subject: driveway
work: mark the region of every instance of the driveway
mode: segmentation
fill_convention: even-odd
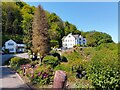
[[[0,72],[0,88],[20,88],[22,90],[24,87],[24,89],[29,88],[24,82],[18,74],[13,71],[11,71],[8,67],[4,66],[0,66],[0,70],[2,70],[2,75]]]
[[[2,61],[0,61],[0,65],[1,65],[6,61],[13,57],[17,56],[18,57],[24,58],[28,58],[28,54],[26,53],[21,53],[19,54],[6,54],[2,55]]]
[[[24,58],[28,58],[28,57],[27,53],[22,53],[20,54],[8,54],[2,55],[2,58],[0,57],[1,62],[0,60],[1,63],[0,64],[1,64],[0,69],[0,88],[11,88],[11,89],[12,90],[13,87],[13,89],[17,89],[18,88],[22,90],[24,89],[28,89],[29,90],[30,89],[24,82],[21,78],[17,73],[12,71],[13,70],[9,70],[11,69],[5,66],[2,66],[3,63],[11,58],[16,56],[19,57]]]

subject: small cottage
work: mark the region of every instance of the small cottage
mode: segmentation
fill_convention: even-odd
[[[26,45],[24,44],[18,44],[14,41],[11,39],[5,42],[5,49],[8,49],[10,53],[22,52],[26,51],[25,50]]]

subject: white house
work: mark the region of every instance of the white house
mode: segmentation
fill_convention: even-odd
[[[10,39],[11,40],[6,41],[5,44],[5,49],[8,49],[10,53],[20,52],[24,52],[25,50],[25,46],[26,48],[25,44],[18,44],[14,41]]]
[[[68,34],[68,35],[63,37],[62,40],[62,44],[63,48],[73,48],[74,45],[86,45],[87,41],[86,38],[83,37],[83,36],[76,34],[78,35],[72,35],[72,33]]]

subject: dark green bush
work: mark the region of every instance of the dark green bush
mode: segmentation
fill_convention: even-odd
[[[11,58],[10,63],[11,68],[15,70],[21,69],[20,68],[20,66],[31,62],[29,59],[26,59],[18,57],[13,57],[15,58]]]
[[[60,54],[56,52],[52,54],[54,57],[58,57],[59,61],[61,59],[60,56]]]
[[[67,58],[65,56],[61,56],[61,62],[68,62]]]
[[[60,62],[57,57],[52,56],[48,55],[46,56],[45,56],[43,60],[44,64],[51,65],[53,68],[59,64]]]
[[[5,49],[4,52],[6,54],[10,53],[9,52],[9,49]]]

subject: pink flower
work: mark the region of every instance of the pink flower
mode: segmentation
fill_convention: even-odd
[[[34,74],[30,77],[33,78],[34,78]]]
[[[39,76],[41,75],[41,72],[40,72],[36,75]]]

